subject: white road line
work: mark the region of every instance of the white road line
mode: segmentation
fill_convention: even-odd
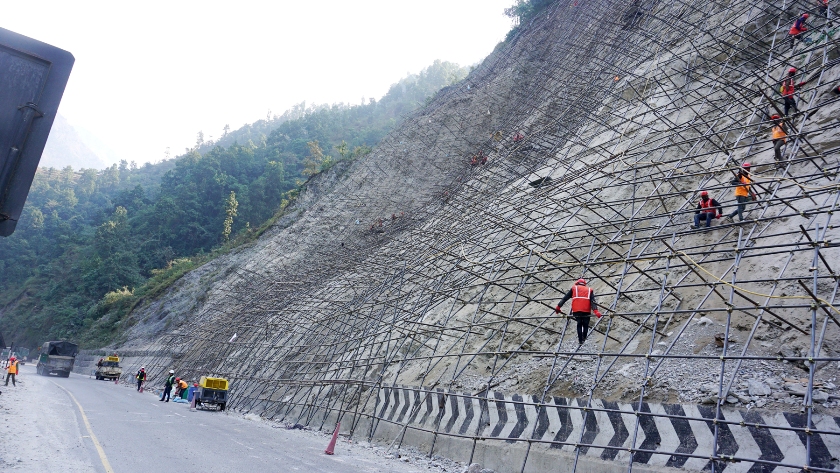
[[[100,443],[93,432],[92,428],[83,408],[70,391],[53,381],[50,381],[55,385],[67,393],[78,408],[86,428],[95,447],[102,463],[106,473],[115,473],[111,466]]]

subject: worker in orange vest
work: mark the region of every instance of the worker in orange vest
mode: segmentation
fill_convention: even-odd
[[[7,375],[5,381],[5,386],[8,386],[9,381],[10,377],[14,387],[16,384],[16,375],[18,372],[18,362],[14,356],[10,357],[7,369]]]
[[[705,227],[708,228],[711,226],[711,220],[722,217],[722,206],[717,200],[709,197],[708,191],[703,190],[700,194],[701,198],[695,210],[694,223],[691,227],[693,230],[699,228],[701,219],[705,221]]]
[[[791,49],[793,49],[796,41],[802,39],[802,34],[808,30],[806,22],[809,17],[809,13],[803,13],[794,23],[790,29],[789,34]]]
[[[795,98],[796,87],[800,87],[805,85],[808,81],[803,81],[798,83],[793,79],[798,70],[794,67],[791,67],[788,72],[788,76],[782,80],[782,84],[780,89],[784,102],[784,112],[785,116],[789,116],[789,111],[792,107],[795,113],[799,111],[796,105]]]
[[[141,367],[139,371],[136,373],[135,377],[137,381],[137,390],[138,392],[142,392],[142,386],[145,381],[147,377],[147,374],[144,367]]]
[[[599,319],[603,315],[597,310],[594,291],[586,285],[585,279],[578,279],[572,287],[558,304],[555,310],[556,314],[562,313],[561,306],[571,298],[572,304],[570,314],[577,322],[577,332],[580,346],[584,343],[587,337],[591,313],[594,312]]]
[[[783,122],[778,114],[775,114],[770,117],[774,125],[771,131],[772,141],[774,149],[776,163],[781,165],[782,159],[782,155],[781,151],[782,147],[786,142],[787,133]]]
[[[750,175],[751,163],[744,163],[739,171],[738,175],[730,182],[735,186],[735,196],[737,201],[737,205],[736,209],[726,217],[728,221],[733,222],[733,217],[737,214],[739,217],[739,221],[743,221],[743,214],[745,210],[747,201],[758,199],[756,193],[752,192],[751,187],[752,180]]]

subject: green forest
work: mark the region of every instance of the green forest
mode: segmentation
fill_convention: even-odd
[[[114,340],[132,307],[154,298],[180,276],[230,248],[257,237],[289,205],[310,176],[326,170],[338,161],[357,159],[368,153],[407,113],[429,102],[436,92],[463,79],[469,70],[452,63],[436,61],[433,65],[394,84],[383,98],[359,105],[299,106],[275,119],[262,120],[226,134],[215,143],[205,143],[200,133],[195,147],[177,158],[140,166],[124,161],[103,171],[41,168],[37,174],[15,234],[0,241],[0,319],[5,340],[31,348],[48,339],[70,339],[86,347],[102,346]]]

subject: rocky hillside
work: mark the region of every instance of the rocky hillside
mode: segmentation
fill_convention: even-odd
[[[640,411],[737,423],[765,411],[753,422],[769,429],[807,429],[836,412],[838,313],[833,213],[838,203],[837,95],[832,92],[840,75],[832,26],[815,13],[807,39],[790,48],[786,32],[800,10],[756,2],[676,2],[555,2],[509,38],[463,82],[443,90],[364,159],[316,178],[289,215],[255,243],[188,274],[164,296],[135,310],[136,324],[119,350],[159,374],[171,366],[190,377],[211,373],[232,380],[232,408],[319,427],[338,419],[350,435],[377,436],[463,453],[494,440],[525,439],[512,471],[535,469],[533,438],[560,449],[578,444],[643,449],[636,462],[656,463],[655,449],[669,466],[684,466],[694,449],[673,450],[653,440],[652,413],[626,424],[639,435],[617,437],[587,435],[587,417],[638,416]],[[746,162],[751,164],[754,194],[741,217],[715,219],[710,229],[691,227],[701,190],[707,190],[730,214],[737,209],[731,181]],[[604,317],[591,319],[589,338],[579,347],[575,320],[553,309],[575,280],[588,279]],[[770,114],[783,113],[778,81],[796,67],[798,109],[784,119],[789,137],[777,162],[770,139]],[[583,422],[574,439],[547,431],[546,403],[561,403]],[[784,455],[774,459],[749,453],[757,467],[803,465]],[[505,421],[487,401],[504,403],[505,393],[516,393]],[[401,402],[389,387],[415,386],[413,403]],[[710,421],[716,447],[697,457],[726,454]],[[838,436],[823,434],[824,447],[834,451]],[[776,412],[812,415],[777,422]],[[814,466],[828,467],[828,459],[802,458]],[[463,427],[452,426],[460,413],[469,413]],[[600,459],[620,459],[606,448]]]

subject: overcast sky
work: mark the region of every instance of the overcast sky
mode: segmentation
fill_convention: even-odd
[[[476,63],[488,55],[509,30],[511,22],[502,12],[514,0],[456,0],[390,1],[364,0],[320,1],[149,1],[139,2],[69,0],[1,0],[0,26],[70,51],[77,58],[59,111],[73,126],[87,130],[125,158],[139,163],[160,161],[169,146],[173,156],[194,144],[199,129],[208,137],[218,137],[226,123],[233,129],[265,117],[269,110],[278,115],[295,103],[360,103],[362,97],[381,97],[391,84],[439,59],[466,65]]]

